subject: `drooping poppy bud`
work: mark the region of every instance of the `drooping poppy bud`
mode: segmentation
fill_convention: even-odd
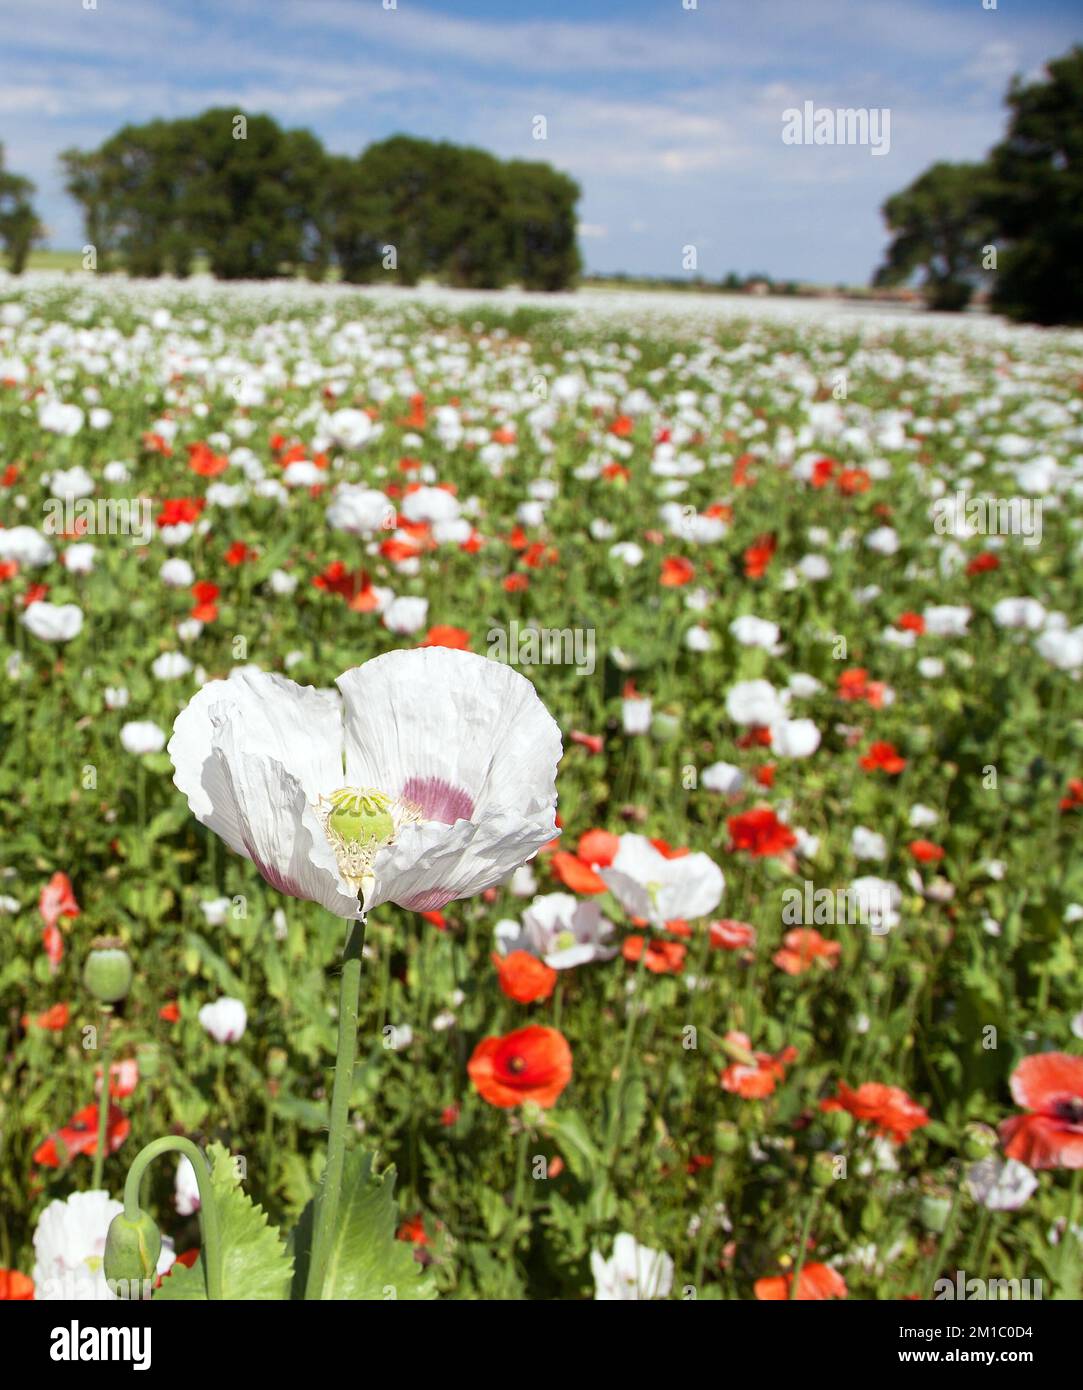
[[[135,1218],[129,1218],[123,1211],[113,1218],[108,1230],[103,1265],[108,1286],[118,1298],[130,1299],[143,1289],[144,1281],[154,1279],[162,1242],[157,1225],[148,1213],[141,1210]]]

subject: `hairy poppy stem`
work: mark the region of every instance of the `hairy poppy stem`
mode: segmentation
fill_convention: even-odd
[[[104,1035],[104,1042],[102,1050],[102,1088],[99,1100],[97,1140],[94,1155],[91,1190],[101,1190],[107,1132],[107,1126],[111,1095],[110,1064],[111,1066],[109,1026],[111,1019],[111,1009],[103,1009],[102,1024]]]
[[[806,1208],[800,1239],[798,1252],[789,1292],[789,1300],[796,1300],[799,1295],[799,1281],[806,1259],[809,1236],[822,1199],[822,1191],[816,1190],[810,1199]]]
[[[317,1300],[321,1298],[337,1218],[345,1156],[346,1131],[356,1052],[362,954],[365,931],[365,917],[352,922],[344,950],[340,989],[338,1046],[331,1105],[327,1160],[316,1210],[315,1227],[305,1291],[305,1300]]]
[[[1069,1193],[1069,1199],[1065,1229],[1063,1234],[1057,1273],[1059,1287],[1058,1292],[1064,1296],[1068,1296],[1067,1286],[1068,1274],[1071,1264],[1069,1254],[1070,1242],[1076,1238],[1073,1232],[1081,1183],[1083,1179],[1083,1169],[1078,1168],[1073,1171]]]
[[[210,1300],[222,1300],[222,1251],[217,1207],[214,1197],[210,1164],[202,1150],[192,1140],[179,1136],[165,1136],[146,1145],[135,1158],[128,1172],[123,1195],[124,1213],[132,1222],[141,1215],[140,1192],[143,1177],[150,1164],[164,1152],[179,1152],[188,1158],[195,1173],[200,1199],[199,1215],[202,1244],[201,1252],[207,1296]]]

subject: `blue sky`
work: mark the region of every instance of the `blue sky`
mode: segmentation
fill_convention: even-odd
[[[81,245],[80,215],[63,191],[55,156],[67,146],[92,147],[124,123],[191,113],[216,105],[269,112],[284,124],[310,127],[333,150],[351,153],[397,130],[483,146],[504,157],[545,158],[580,181],[581,250],[591,270],[681,274],[682,247],[695,245],[700,273],[716,279],[731,269],[827,282],[868,280],[886,242],[879,205],[934,160],[979,158],[1004,130],[1003,92],[1012,73],[1031,74],[1083,36],[1079,0],[998,0],[994,11],[977,0],[695,0],[567,0],[396,0],[267,0],[95,0],[33,0],[0,6],[0,42],[5,78],[0,91],[0,130],[9,166],[34,178],[52,246]],[[782,141],[783,111],[808,100],[818,107],[889,108],[891,149],[883,158],[860,146],[787,146]],[[531,136],[537,115],[546,117],[547,139]]]

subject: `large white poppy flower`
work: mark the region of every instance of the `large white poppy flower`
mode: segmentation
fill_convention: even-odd
[[[629,915],[647,920],[657,927],[674,920],[690,920],[707,915],[718,905],[724,890],[724,877],[720,868],[702,851],[667,859],[644,835],[626,834],[620,837],[620,845],[610,867],[599,869],[599,873],[609,889]]]
[[[555,772],[562,750],[559,730],[528,680],[510,667],[473,654],[441,648],[388,652],[338,677],[342,706],[332,693],[299,686],[277,674],[244,669],[202,688],[177,719],[169,746],[177,784],[197,818],[253,863],[267,882],[288,895],[318,902],[340,917],[353,918],[387,901],[418,912],[434,910],[498,884],[555,835]]]
[[[123,1212],[123,1205],[101,1189],[73,1193],[66,1199],[53,1200],[41,1213],[34,1235],[35,1263],[33,1273],[35,1299],[42,1301],[112,1301],[115,1297],[108,1286],[104,1272],[103,1259],[109,1225],[115,1216]],[[175,1260],[172,1242],[164,1243],[157,1264],[157,1274],[164,1274]]]

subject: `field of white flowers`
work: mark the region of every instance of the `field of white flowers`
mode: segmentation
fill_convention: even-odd
[[[929,1299],[944,1279],[1042,1280],[1046,1298],[1083,1296],[1083,698],[1083,336],[836,304],[589,292],[549,297],[39,276],[0,283],[0,1299],[109,1299],[133,1282],[155,1298]]]

